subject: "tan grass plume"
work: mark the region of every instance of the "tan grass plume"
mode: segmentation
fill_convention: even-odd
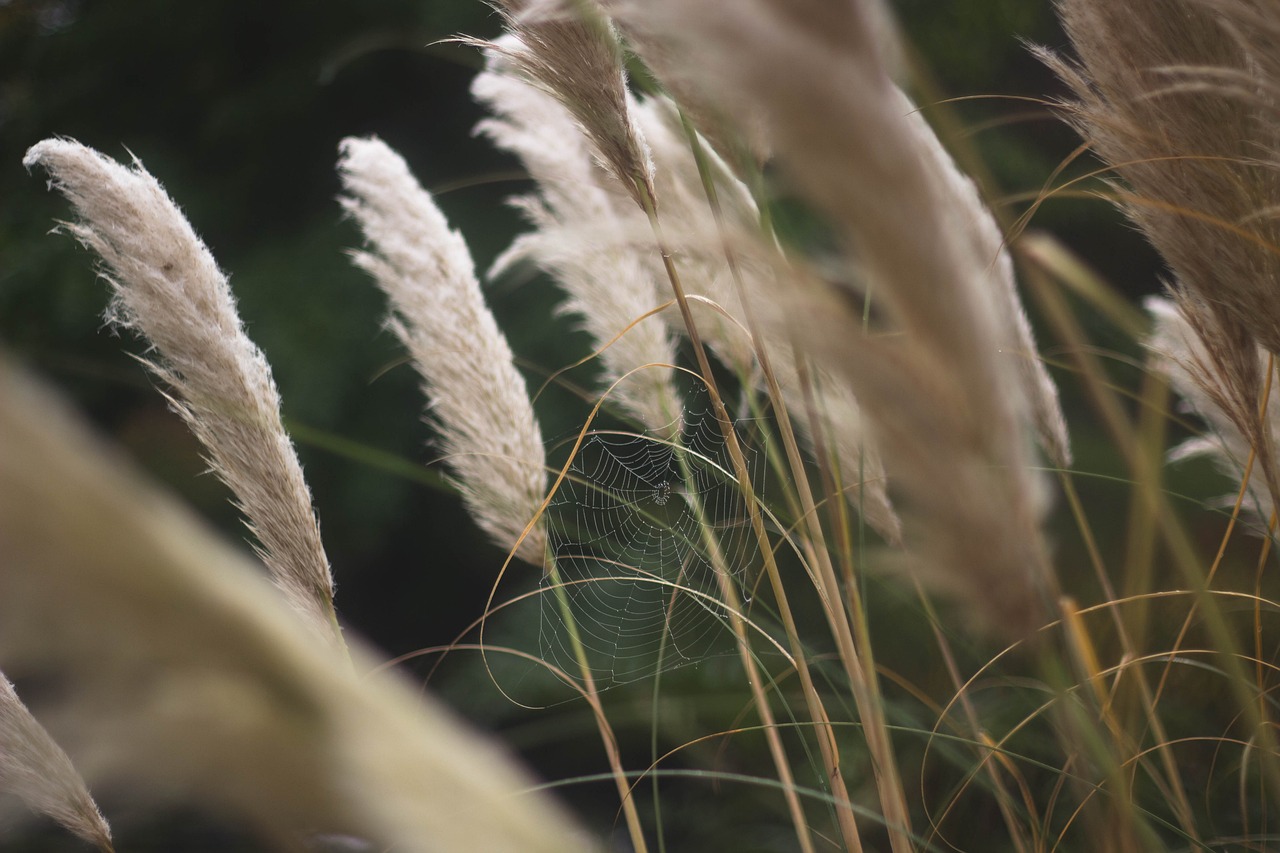
[[[48,816],[101,851],[112,851],[110,829],[80,776],[66,754],[23,704],[9,680],[0,674],[0,789],[17,797],[32,811]]]
[[[1280,26],[1272,9],[1251,0],[1150,0],[1121,4],[1092,0],[1060,0],[1057,9],[1079,59],[1075,61],[1042,50],[1040,54],[1073,89],[1076,100],[1063,105],[1066,115],[1090,143],[1093,151],[1116,170],[1127,186],[1116,188],[1121,207],[1141,228],[1175,272],[1178,285],[1195,293],[1211,310],[1228,316],[1218,324],[1241,326],[1271,353],[1280,353],[1280,302],[1274,298],[1280,265],[1280,228],[1274,207],[1280,195],[1280,59]]]
[[[342,141],[338,168],[346,194],[339,201],[359,224],[372,250],[353,253],[355,263],[370,274],[388,297],[392,312],[389,325],[408,351],[421,378],[448,462],[474,520],[501,548],[516,550],[524,561],[541,566],[546,545],[543,524],[535,525],[521,541],[521,536],[542,505],[546,487],[545,454],[525,383],[514,365],[511,350],[486,305],[465,240],[450,226],[430,195],[415,180],[403,159],[381,140],[349,138]]]
[[[490,68],[476,77],[471,93],[494,114],[476,128],[499,147],[518,156],[537,185],[537,194],[511,199],[536,229],[522,236],[498,259],[491,274],[498,274],[517,261],[528,260],[555,277],[569,295],[561,310],[575,315],[599,346],[614,341],[601,355],[604,382],[610,385],[633,369],[652,364],[621,382],[610,399],[660,438],[669,438],[679,433],[682,406],[673,382],[674,345],[659,317],[637,321],[663,302],[651,266],[641,259],[653,253],[648,243],[636,246],[634,204],[619,205],[615,196],[622,191],[614,177],[599,168],[577,123],[557,100],[526,80],[502,70],[501,56],[490,54]],[[510,36],[497,42],[501,45],[511,42]]]
[[[566,4],[537,2],[529,0],[495,0],[511,32],[519,38],[513,42],[471,42],[503,56],[515,70],[556,98],[573,116],[593,144],[601,165],[612,172],[625,190],[641,207],[653,195],[652,166],[647,146],[631,118],[623,51],[612,23],[592,0],[572,0]]]
[[[293,608],[307,617],[320,635],[342,644],[333,606],[333,582],[307,486],[296,453],[281,421],[279,396],[266,358],[244,332],[226,276],[163,187],[137,161],[129,168],[75,141],[49,138],[30,148],[23,161],[28,169],[39,165],[74,206],[79,219],[62,227],[101,257],[114,298],[108,315],[113,324],[138,333],[156,354],[144,362],[165,385],[170,402],[204,446],[212,469],[231,489],[271,576]]]

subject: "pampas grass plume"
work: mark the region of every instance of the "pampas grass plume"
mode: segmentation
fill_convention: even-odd
[[[557,99],[572,114],[592,142],[601,163],[615,175],[621,187],[643,208],[653,197],[653,168],[647,145],[633,121],[621,46],[611,21],[604,16],[594,0],[573,0],[567,3],[524,0],[496,0],[510,30],[519,40],[507,43],[475,43],[504,56],[511,66]]]
[[[21,701],[9,680],[0,674],[0,789],[15,795],[34,811],[49,816],[66,828],[103,851],[112,851],[110,830],[78,773],[67,756]]]
[[[489,53],[489,69],[477,76],[472,86],[473,95],[495,115],[477,125],[477,131],[520,158],[538,186],[537,195],[512,199],[537,229],[521,237],[496,261],[492,275],[525,258],[554,276],[569,296],[562,310],[579,318],[582,326],[599,345],[610,344],[599,356],[604,369],[602,381],[610,385],[639,368],[615,388],[609,399],[657,436],[668,439],[679,432],[682,406],[673,384],[674,344],[658,317],[639,320],[661,303],[658,287],[646,258],[654,253],[650,241],[636,239],[636,208],[620,195],[616,180],[596,165],[578,124],[558,101],[531,83],[503,69],[501,55]],[[505,46],[515,41],[510,35],[497,43]]]
[[[1175,273],[1178,284],[1243,328],[1272,354],[1280,354],[1280,303],[1274,297],[1280,266],[1275,249],[1280,239],[1274,204],[1280,193],[1280,118],[1276,108],[1280,100],[1280,30],[1273,7],[1248,0],[1177,0],[1115,4],[1100,0],[1061,0],[1058,6],[1063,25],[1079,58],[1075,61],[1042,49],[1039,54],[1072,88],[1075,100],[1061,104],[1068,119],[1088,140],[1094,153],[1114,167],[1127,186],[1116,188],[1119,205],[1138,224]]]
[[[77,210],[78,221],[64,225],[65,230],[100,256],[114,296],[108,319],[143,336],[156,355],[145,363],[167,387],[170,401],[206,449],[212,470],[230,487],[258,544],[258,552],[291,606],[307,617],[321,636],[338,645],[342,644],[333,608],[333,582],[301,466],[281,420],[279,395],[264,355],[245,334],[225,275],[161,185],[136,160],[131,169],[75,141],[49,138],[29,148],[23,162],[28,169],[40,165]]]
[[[545,493],[545,453],[525,383],[514,365],[511,350],[485,303],[468,249],[461,235],[453,231],[429,194],[414,179],[403,159],[380,139],[347,138],[340,145],[339,171],[346,194],[340,202],[359,224],[372,250],[354,253],[354,262],[370,274],[388,297],[392,313],[390,327],[409,352],[418,371],[451,468],[474,520],[499,546],[538,566],[543,562],[546,535],[540,523],[525,531],[540,509]]]

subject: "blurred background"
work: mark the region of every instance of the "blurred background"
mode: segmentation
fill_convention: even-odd
[[[176,3],[159,0],[0,0],[0,343],[72,396],[78,408],[194,510],[241,542],[243,531],[219,481],[205,474],[198,448],[133,357],[142,347],[103,328],[106,287],[95,275],[91,256],[67,237],[47,234],[70,208],[20,164],[26,147],[52,134],[74,138],[116,158],[138,157],[178,202],[230,277],[247,330],[270,360],[301,455],[338,582],[338,606],[347,626],[392,657],[450,641],[481,612],[503,556],[478,533],[456,499],[426,471],[438,471],[414,376],[382,325],[383,299],[344,254],[361,240],[334,200],[337,143],[343,136],[377,134],[402,153],[468,241],[482,271],[521,227],[502,199],[528,188],[516,164],[471,134],[480,114],[467,92],[480,60],[474,50],[440,41],[457,34],[496,36],[498,17],[479,0],[399,0]],[[898,1],[899,18],[937,98],[969,97],[948,107],[991,174],[994,190],[1015,216],[1079,142],[1033,99],[1061,92],[1055,80],[1029,55],[1023,41],[1063,46],[1048,0]],[[1052,201],[1033,223],[1053,232],[1134,297],[1158,289],[1156,260],[1143,242],[1102,201]],[[559,296],[545,279],[491,282],[489,299],[533,387],[589,351],[585,339],[551,311]],[[447,694],[471,698],[466,711],[477,723],[498,728],[549,778],[593,771],[598,749],[585,718],[522,724],[496,694],[478,703],[484,687],[457,680],[440,684]],[[184,813],[164,823],[123,821],[121,850],[254,849],[245,838]],[[539,399],[538,414],[549,442],[577,428],[583,410],[572,394],[552,388]],[[570,792],[601,828],[614,820],[607,785]],[[574,757],[555,726],[582,726],[584,758]],[[56,832],[39,832],[29,849],[77,849]],[[1108,453],[1076,430],[1082,466]],[[1100,344],[1132,353],[1134,346],[1099,326]]]

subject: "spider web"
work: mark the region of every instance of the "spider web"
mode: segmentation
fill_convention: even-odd
[[[599,432],[587,436],[549,508],[551,549],[561,590],[554,589],[556,574],[543,579],[539,639],[542,658],[578,678],[582,671],[572,638],[576,631],[598,688],[649,677],[661,669],[683,666],[733,650],[733,639],[723,602],[723,583],[744,586],[759,554],[719,423],[708,407],[686,412],[682,436],[670,442],[645,434]],[[751,470],[765,467],[740,437]]]

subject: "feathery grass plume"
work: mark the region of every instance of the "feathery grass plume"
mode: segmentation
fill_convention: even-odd
[[[412,356],[449,463],[471,515],[496,544],[505,549],[517,548],[517,556],[531,564],[542,565],[546,542],[541,523],[524,532],[541,507],[546,488],[545,452],[524,381],[514,366],[512,353],[484,300],[466,244],[410,172],[404,160],[381,140],[348,138],[340,144],[339,172],[346,194],[339,200],[360,226],[372,251],[353,253],[354,262],[372,276],[391,302],[390,327]]]
[[[1014,266],[998,223],[983,201],[974,181],[961,172],[921,113],[903,96],[903,106],[914,126],[912,136],[919,142],[922,156],[928,158],[940,180],[939,192],[955,210],[953,224],[971,244],[977,257],[988,261],[992,306],[996,314],[997,348],[1002,354],[1015,362],[1014,374],[1033,421],[1041,448],[1054,463],[1065,468],[1071,465],[1070,439],[1057,388],[1040,356],[1031,326],[1018,293]]]
[[[549,798],[528,792],[531,781],[494,745],[465,727],[447,711],[389,675],[363,676],[337,666],[245,561],[175,503],[151,488],[98,444],[44,388],[0,359],[0,654],[7,668],[64,677],[68,688],[50,722],[90,781],[120,782],[157,800],[193,802],[252,821],[284,845],[297,846],[299,833],[342,832],[369,839],[380,850],[586,851],[590,846]],[[357,670],[370,671],[375,664],[359,647],[351,649]]]
[[[777,246],[761,237],[759,211],[749,190],[734,174],[726,162],[703,141],[699,141],[716,189],[722,216],[717,223],[703,188],[699,167],[675,105],[666,97],[652,97],[640,102],[635,116],[653,151],[657,191],[664,202],[663,216],[680,257],[682,281],[687,292],[711,300],[728,316],[699,303],[693,304],[700,334],[718,358],[742,376],[760,378],[746,320],[746,302],[766,311],[778,283]],[[901,537],[901,525],[887,494],[887,482],[881,457],[869,440],[858,404],[847,386],[820,370],[816,387],[825,433],[836,452],[847,494],[873,528],[892,543]],[[808,441],[813,440],[805,413],[804,393],[790,337],[774,334],[757,343],[767,350],[784,399],[798,431]],[[726,242],[738,261],[738,277],[744,292],[740,295],[726,261]],[[650,251],[645,255],[656,276],[662,274],[660,258]],[[683,329],[683,322],[672,316],[673,328]]]
[[[772,152],[763,114],[751,103],[735,104],[732,110],[712,97],[694,69],[685,62],[663,33],[660,26],[653,26],[645,15],[631,13],[635,6],[634,0],[596,0],[612,17],[626,44],[658,80],[700,131],[739,173],[758,168],[770,159]],[[894,20],[881,3],[865,3],[868,24],[881,34],[876,43],[889,49],[896,45]],[[886,53],[885,62],[895,70],[905,64],[898,52]],[[565,5],[568,0],[536,0],[544,5]]]
[[[652,195],[652,165],[647,146],[632,120],[622,52],[612,23],[602,15],[593,0],[575,0],[566,7],[527,0],[494,0],[510,29],[519,39],[507,43],[470,42],[503,56],[513,68],[553,96],[571,113],[592,143],[602,165],[611,172],[641,208]]]
[[[990,256],[972,239],[971,209],[956,197],[948,167],[932,153],[933,140],[927,126],[910,118],[911,108],[890,78],[865,4],[752,0],[736,3],[732,16],[710,0],[627,2],[620,17],[634,16],[664,36],[710,93],[732,110],[744,103],[760,110],[781,166],[809,201],[828,215],[848,240],[884,314],[884,336],[863,333],[860,312],[849,297],[802,277],[776,297],[791,308],[789,321],[818,363],[849,382],[869,421],[892,480],[902,488],[916,515],[908,529],[926,545],[919,569],[965,595],[971,614],[989,626],[1019,636],[1042,623],[1044,594],[1051,581],[1038,523],[1046,508],[1045,484],[1033,471],[1027,424],[1032,407],[1018,388],[1017,366],[998,350],[1016,337],[1006,332]]]
[[[1252,447],[1275,446],[1280,437],[1274,433],[1280,424],[1280,393],[1273,387],[1263,418],[1255,412],[1240,410],[1229,387],[1230,377],[1240,374],[1239,368],[1222,365],[1223,348],[1217,343],[1221,338],[1203,325],[1215,315],[1196,305],[1191,296],[1176,300],[1150,297],[1144,303],[1154,322],[1154,328],[1146,344],[1162,357],[1160,365],[1174,389],[1209,428],[1208,434],[1189,439],[1171,451],[1170,460],[1175,461],[1200,456],[1210,458],[1224,474],[1240,483],[1248,466]],[[1253,481],[1246,492],[1246,507],[1265,528],[1276,505],[1270,490],[1259,485],[1256,475],[1260,467],[1255,460]],[[1258,375],[1265,375],[1268,358],[1265,350],[1249,341]],[[1260,441],[1259,429],[1270,432],[1268,443]]]
[[[1129,186],[1118,193],[1122,209],[1138,224],[1176,274],[1177,285],[1196,294],[1214,312],[1230,317],[1217,324],[1242,327],[1271,353],[1280,354],[1280,302],[1274,298],[1280,266],[1280,223],[1274,213],[1280,193],[1280,59],[1280,27],[1270,6],[1247,0],[1169,0],[1119,4],[1096,0],[1058,0],[1059,14],[1078,56],[1078,62],[1041,50],[1040,55],[1072,88],[1077,101],[1063,105],[1067,118]]]
[[[0,789],[19,797],[28,808],[52,818],[70,831],[104,851],[112,851],[110,829],[69,758],[21,701],[9,680],[0,673]]]
[[[212,469],[232,490],[269,572],[291,606],[307,617],[321,637],[342,645],[333,605],[333,582],[301,466],[281,420],[279,395],[265,357],[245,334],[225,275],[161,185],[135,160],[132,169],[72,140],[47,139],[29,148],[23,162],[28,169],[40,165],[75,208],[80,220],[64,225],[65,230],[100,256],[114,297],[107,317],[116,326],[133,330],[146,340],[157,356],[144,362],[167,387],[168,399],[204,446]]]
[[[641,257],[652,253],[647,243],[641,253],[633,241],[634,223],[624,216],[611,195],[621,191],[613,177],[600,171],[577,124],[559,102],[530,83],[501,70],[501,56],[489,54],[489,69],[476,77],[471,90],[477,100],[488,106],[494,117],[481,122],[476,129],[503,149],[517,155],[538,185],[538,194],[511,199],[536,229],[518,238],[494,265],[491,276],[522,260],[529,260],[558,280],[569,296],[561,310],[579,317],[583,328],[600,344],[614,342],[599,355],[604,369],[603,381],[610,385],[633,369],[652,364],[616,387],[610,400],[656,434],[667,439],[679,433],[682,407],[673,383],[674,344],[657,317],[635,322],[663,302],[650,268]],[[503,45],[515,38],[508,36],[498,42]],[[636,210],[628,201],[624,210]]]

